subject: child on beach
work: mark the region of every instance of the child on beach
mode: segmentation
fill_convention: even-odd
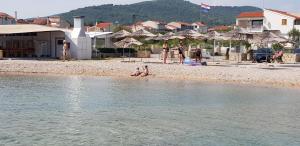
[[[133,76],[138,76],[142,74],[142,73],[139,69],[139,67],[137,67],[135,72],[130,75]]]
[[[143,74],[142,72],[141,77],[145,77],[149,75],[149,70],[147,65],[143,67]]]

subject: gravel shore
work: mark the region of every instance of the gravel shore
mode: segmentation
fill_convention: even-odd
[[[0,74],[44,74],[67,75],[76,75],[99,76],[125,77],[128,78],[130,74],[134,71],[136,67],[140,67],[144,65],[148,65],[150,69],[150,76],[146,77],[149,79],[154,78],[160,78],[170,80],[192,80],[208,82],[215,82],[243,84],[248,84],[256,86],[289,87],[300,88],[300,65],[284,65],[276,64],[272,65],[268,64],[252,64],[234,65],[226,63],[227,64],[219,64],[209,63],[209,66],[190,66],[174,64],[167,64],[167,65],[155,63],[141,63],[143,62],[126,63],[119,60],[104,60],[98,61],[94,60],[84,61],[72,61],[68,62],[56,61],[21,60],[20,60],[0,60]]]

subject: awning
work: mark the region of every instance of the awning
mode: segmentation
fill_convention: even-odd
[[[92,38],[96,38],[94,37],[98,38],[102,36],[109,35],[113,33],[111,32],[86,32],[86,34],[87,34]]]
[[[0,34],[11,34],[26,33],[43,32],[50,32],[57,31],[61,31],[63,32],[68,31],[67,29],[63,29],[51,27],[41,25],[27,24],[22,24],[18,25],[19,24],[15,25],[0,25]]]

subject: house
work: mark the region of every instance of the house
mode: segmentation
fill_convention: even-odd
[[[0,25],[7,25],[16,24],[16,19],[13,17],[5,13],[1,12],[0,13]]]
[[[133,32],[139,31],[140,30],[144,30],[142,29],[146,30],[144,29],[148,28],[142,25],[143,22],[138,22],[129,26],[126,27],[131,30]]]
[[[277,31],[281,33],[286,36],[287,36],[288,32],[294,28],[295,28],[300,30],[300,14],[286,12],[272,9],[264,9],[263,12],[244,12],[239,15],[236,19],[236,26],[242,29],[247,31],[245,32],[254,33],[268,31],[276,32]]]
[[[236,21],[236,26],[237,26],[241,28],[245,29],[249,32],[263,32],[264,14],[264,12],[242,12],[244,13],[239,13],[241,14],[237,16]]]
[[[208,29],[208,28],[204,23],[200,22],[195,22],[191,24],[194,28],[194,30],[200,33],[207,33]]]
[[[162,32],[166,32],[166,23],[158,21],[149,21],[151,20],[143,22],[142,21],[141,25],[153,32],[161,33]]]
[[[43,25],[53,27],[59,28],[63,28],[67,29],[71,27],[71,24],[67,21],[63,19],[59,16],[53,16],[45,18],[41,17],[28,20],[19,19],[17,22],[17,24],[30,24]]]
[[[177,28],[176,31],[192,30],[194,29],[194,26],[188,23],[182,22],[171,22],[166,25],[177,27],[175,28]]]
[[[87,32],[111,32],[113,28],[113,23],[109,22],[99,22],[101,23],[96,23],[96,25],[91,27],[87,27]]]
[[[27,24],[9,25],[0,25],[0,48],[3,49],[4,57],[36,57],[59,58],[62,56],[64,39],[70,44],[70,51],[72,58],[77,59],[91,59],[92,54],[91,50],[91,38],[85,33],[84,28],[84,17],[78,16],[80,17],[74,17],[74,26],[73,30],[54,27],[50,27],[45,25]],[[41,22],[43,22],[41,18]]]
[[[52,17],[48,17],[47,20],[47,25],[52,27],[63,28],[70,28],[71,26],[71,24],[67,21],[63,19],[59,16],[50,16]]]
[[[277,10],[269,9],[265,9],[264,11],[264,15],[265,19],[264,22],[264,26],[266,29],[267,30],[276,30],[280,31],[283,34],[287,34],[294,28],[300,30],[300,14],[297,14],[285,12]]]

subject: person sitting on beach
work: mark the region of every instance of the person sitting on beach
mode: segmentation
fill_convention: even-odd
[[[143,67],[143,74],[142,72],[141,77],[145,77],[149,75],[149,70],[147,65]]]
[[[135,72],[130,75],[133,76],[138,76],[142,74],[142,73],[139,69],[139,67],[137,67]]]
[[[276,51],[275,55],[272,56],[273,62],[277,61],[281,63],[283,62],[282,59],[283,54],[284,54],[282,50],[281,50],[277,52]]]

